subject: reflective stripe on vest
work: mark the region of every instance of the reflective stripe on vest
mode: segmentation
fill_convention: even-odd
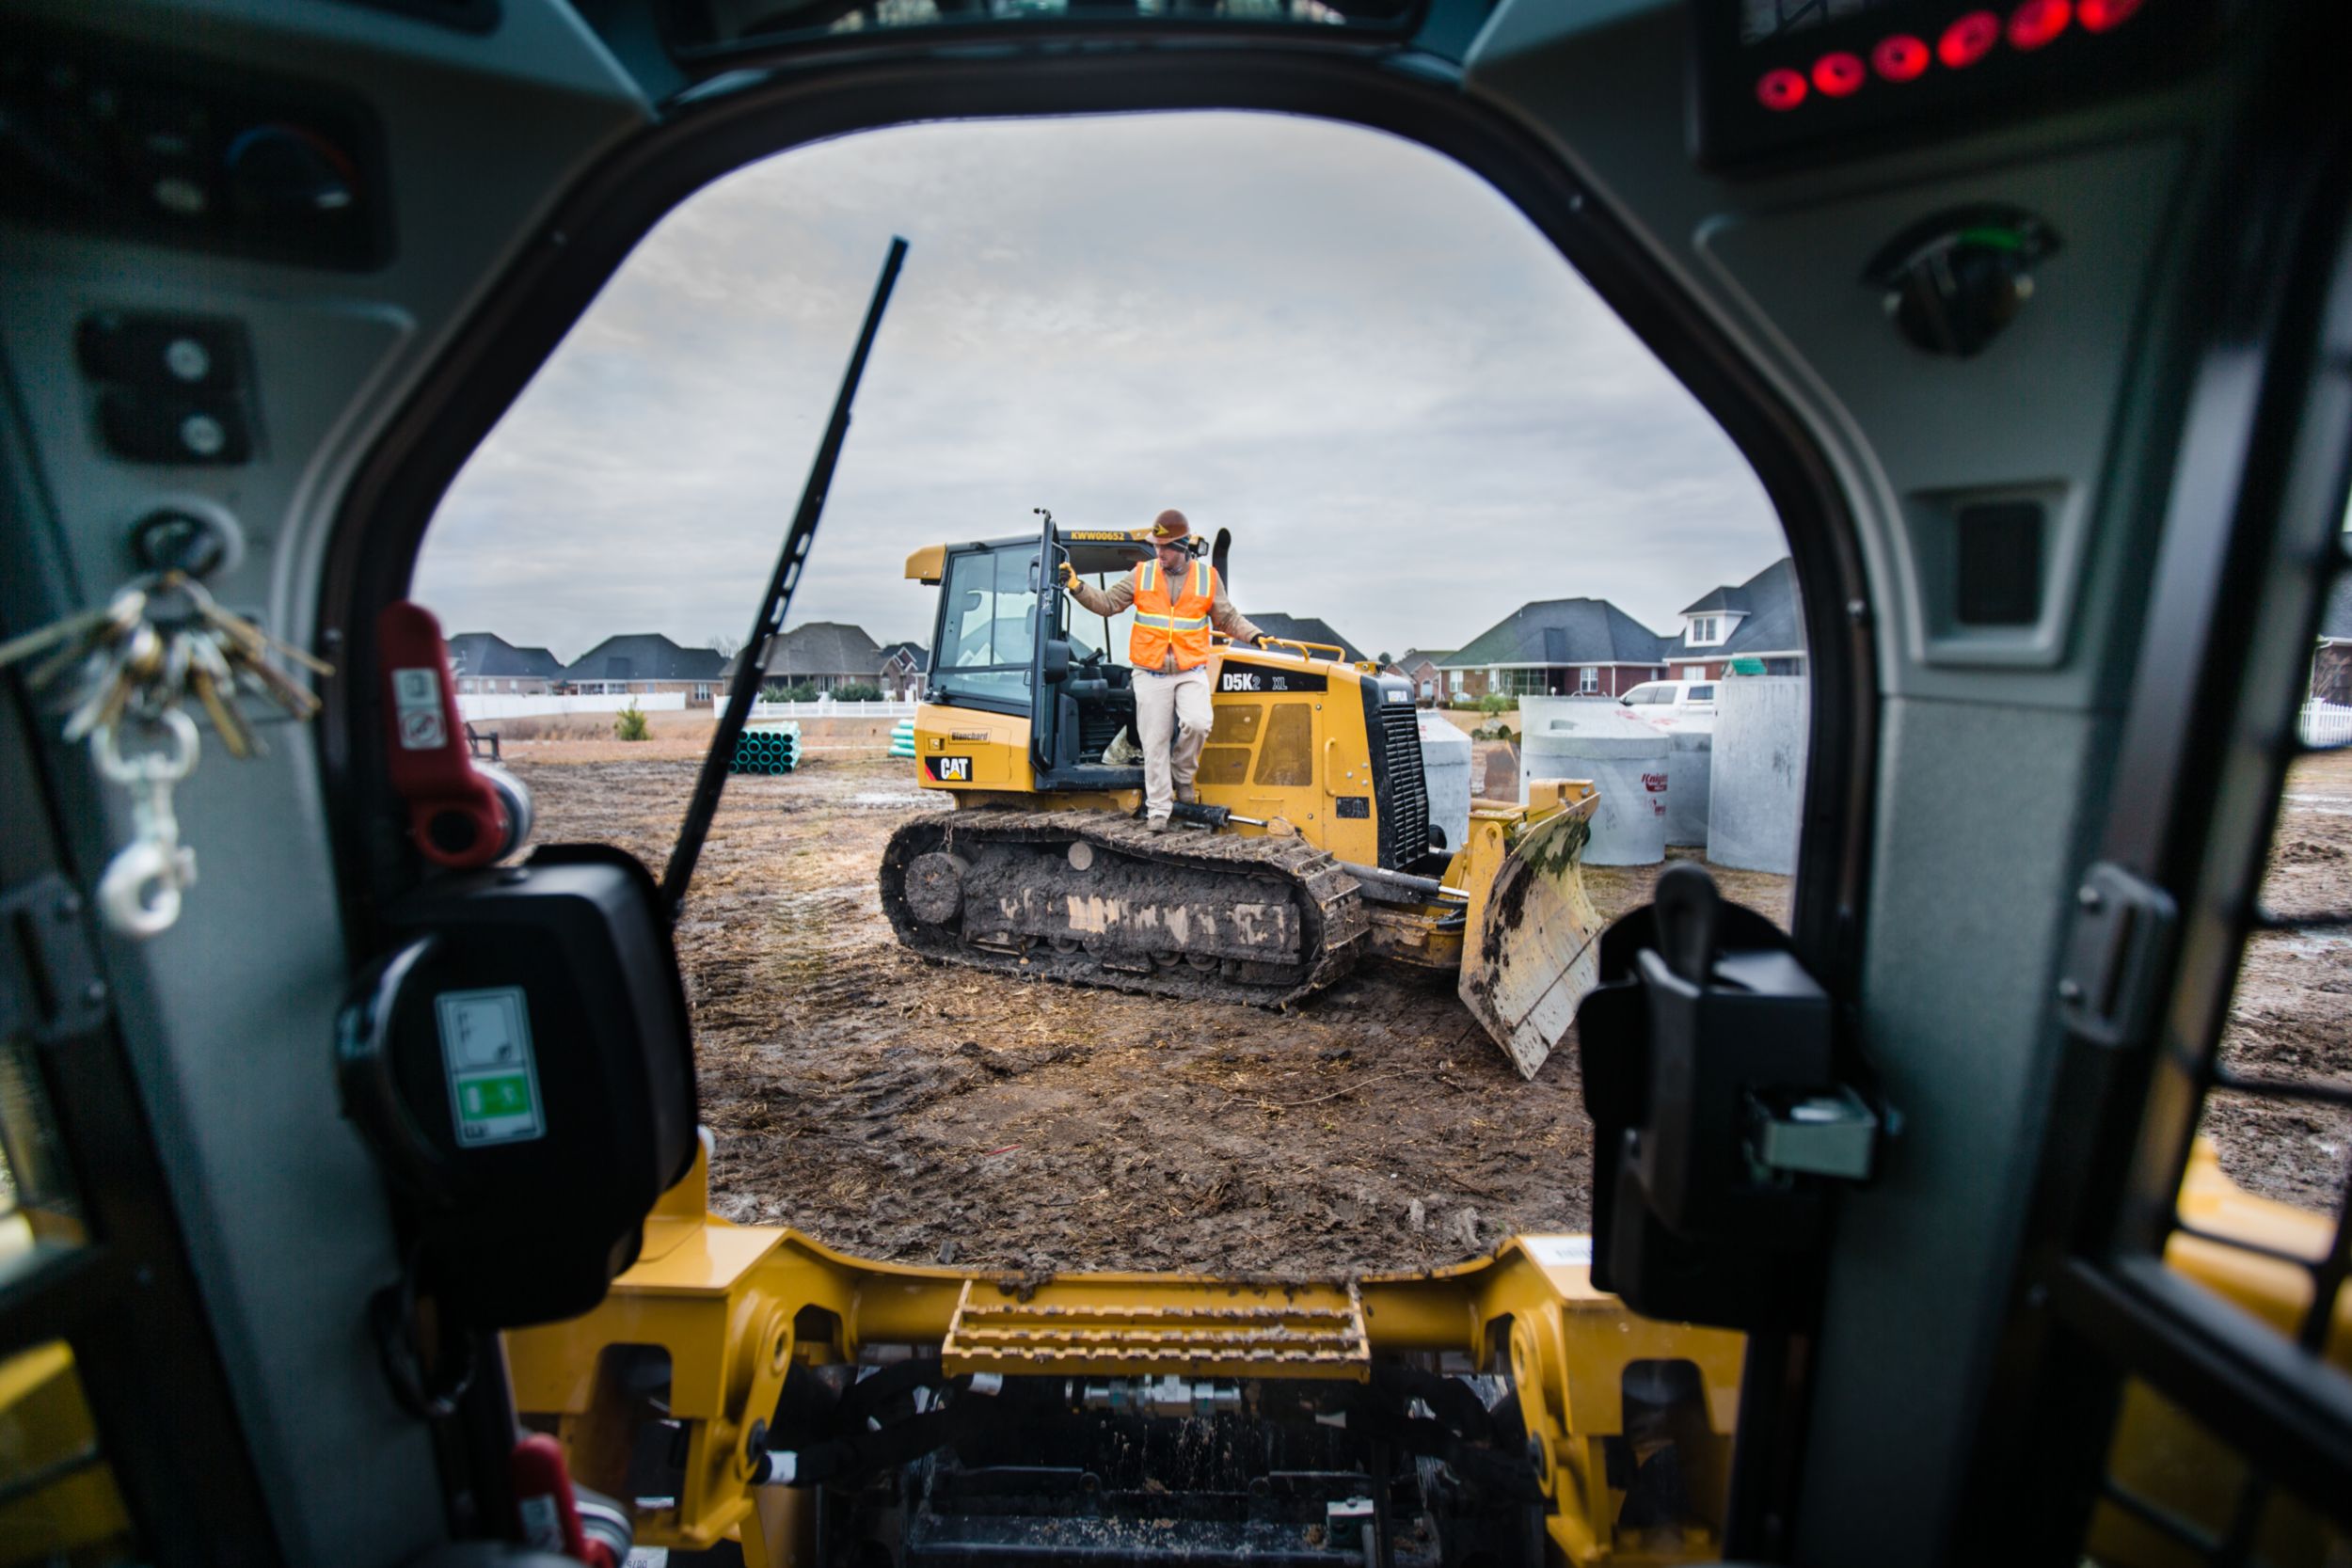
[[[1155,560],[1139,563],[1135,579],[1135,625],[1131,635],[1130,660],[1136,669],[1163,671],[1172,651],[1176,670],[1200,668],[1209,657],[1215,576],[1207,562],[1195,561],[1185,575],[1182,597],[1170,601],[1164,575]]]

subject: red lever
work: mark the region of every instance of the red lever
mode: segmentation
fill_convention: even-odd
[[[377,623],[377,648],[388,728],[389,768],[393,786],[409,804],[411,833],[423,855],[443,865],[463,868],[487,864],[505,851],[510,825],[506,807],[496,788],[475,768],[471,759],[439,625],[431,612],[411,601],[397,601],[382,610]]]
[[[517,1442],[509,1461],[523,1543],[535,1550],[561,1553],[593,1568],[620,1568],[608,1543],[587,1537],[561,1443],[547,1433],[530,1433]]]

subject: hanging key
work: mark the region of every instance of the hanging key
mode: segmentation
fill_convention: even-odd
[[[320,701],[277,664],[279,657],[325,675],[332,667],[220,607],[201,585],[174,570],[126,584],[103,605],[0,644],[0,667],[45,655],[26,678],[41,689],[79,668],[64,734],[67,740],[87,740],[98,771],[131,794],[135,836],[108,863],[98,887],[98,902],[110,927],[129,936],[149,937],[173,925],[197,871],[194,851],[181,843],[172,790],[195,767],[199,752],[198,728],[183,705],[191,696],[212,721],[230,755],[246,758],[262,751],[259,737],[236,704],[241,691],[253,691],[299,721],[316,715]],[[153,748],[125,752],[125,737],[143,733],[160,736]]]

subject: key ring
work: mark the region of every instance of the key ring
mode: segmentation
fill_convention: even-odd
[[[93,759],[100,771],[110,781],[133,790],[154,784],[175,784],[187,777],[197,763],[200,750],[199,735],[194,721],[176,706],[164,708],[151,719],[168,733],[171,749],[142,752],[126,758],[120,750],[115,724],[95,727],[90,737]]]

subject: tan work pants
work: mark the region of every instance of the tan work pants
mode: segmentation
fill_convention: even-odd
[[[1191,793],[1202,748],[1212,724],[1211,685],[1206,666],[1170,675],[1136,671],[1132,681],[1136,698],[1137,740],[1144,755],[1147,816],[1155,819],[1168,818],[1177,790]]]

